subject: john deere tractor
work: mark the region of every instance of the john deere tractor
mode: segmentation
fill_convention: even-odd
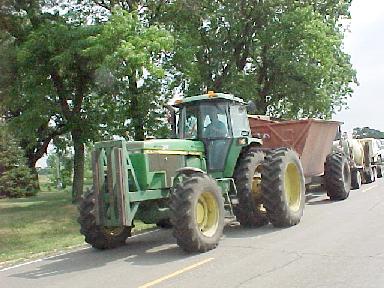
[[[112,248],[123,244],[130,235],[135,220],[139,219],[145,223],[154,223],[160,225],[171,225],[178,244],[186,252],[204,252],[216,247],[222,235],[225,218],[237,218],[241,225],[248,227],[258,227],[270,222],[276,227],[286,227],[298,224],[303,214],[305,185],[301,163],[296,153],[286,148],[271,150],[263,150],[261,139],[252,138],[245,103],[232,95],[211,92],[207,94],[187,98],[177,102],[172,110],[172,121],[175,139],[155,139],[143,141],[111,141],[95,143],[93,154],[93,189],[84,196],[80,206],[80,216],[81,232],[89,244],[98,249]]]

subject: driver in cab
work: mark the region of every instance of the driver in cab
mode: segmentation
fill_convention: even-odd
[[[223,122],[218,119],[218,113],[214,113],[218,111],[211,111],[208,115],[211,121],[208,125],[204,130],[204,136],[208,138],[223,138],[227,136],[227,131],[228,133],[226,126]]]

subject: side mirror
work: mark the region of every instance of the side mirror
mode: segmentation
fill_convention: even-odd
[[[248,101],[247,106],[246,104],[247,113],[250,114],[255,114],[257,109],[257,107],[254,101],[253,100],[249,100],[251,101]]]

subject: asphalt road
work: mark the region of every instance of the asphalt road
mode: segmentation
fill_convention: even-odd
[[[239,226],[228,226],[218,248],[205,254],[187,255],[176,246],[170,230],[155,231],[129,239],[126,246],[113,250],[99,252],[88,248],[18,266],[0,270],[0,288],[27,287],[56,287],[76,288],[89,287],[123,288],[138,287],[244,287],[338,287],[355,288],[384,287],[384,180],[380,180],[364,186],[359,190],[352,191],[350,196],[346,201],[335,202],[329,201],[323,193],[312,193],[307,195],[307,204],[301,224],[287,229],[276,229],[270,225],[257,229],[245,229]]]

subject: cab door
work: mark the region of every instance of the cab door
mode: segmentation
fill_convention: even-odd
[[[229,149],[232,143],[232,132],[230,123],[228,122],[229,118],[228,116],[229,112],[227,103],[220,102],[216,103],[210,102],[212,103],[202,104],[201,111],[202,129],[201,134],[201,138],[205,146],[207,161],[207,168],[209,172],[219,172],[224,171],[227,157]]]

